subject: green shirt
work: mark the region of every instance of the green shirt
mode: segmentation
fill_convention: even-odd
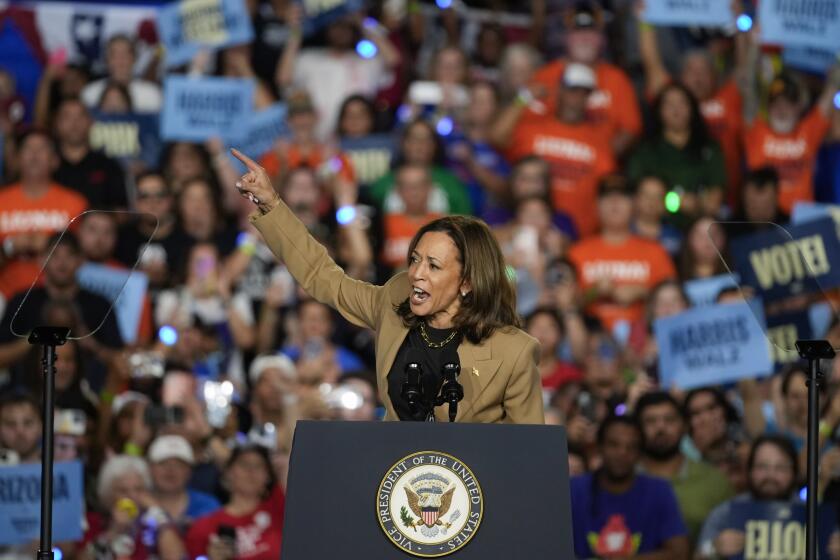
[[[719,470],[705,462],[701,462],[686,458],[678,474],[670,480],[676,495],[679,507],[685,523],[692,548],[693,548],[704,522],[714,508],[734,495],[730,482]]]
[[[647,176],[656,176],[664,180],[669,190],[681,188],[685,192],[696,193],[709,187],[726,188],[725,162],[722,151],[718,143],[712,140],[699,150],[699,154],[684,148],[678,148],[663,138],[646,140],[639,144],[628,161],[627,172],[630,180],[637,181]]]
[[[442,193],[448,204],[448,208],[436,208],[434,195],[430,197],[430,211],[439,213],[460,214],[472,214],[472,206],[466,188],[451,172],[440,166],[432,166],[429,171],[434,187]],[[377,205],[387,211],[386,200],[395,187],[395,178],[392,170],[371,185],[369,193]]]

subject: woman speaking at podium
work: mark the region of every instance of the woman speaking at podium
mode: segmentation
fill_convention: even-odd
[[[427,415],[404,395],[408,366],[419,364],[424,386],[439,387],[444,365],[459,359],[464,397],[457,407],[457,422],[544,424],[540,378],[538,370],[539,342],[518,328],[514,286],[508,278],[501,250],[486,224],[474,218],[459,216],[442,217],[421,228],[410,244],[407,257],[408,270],[397,274],[381,287],[348,277],[279,197],[264,169],[236,149],[232,153],[249,169],[236,185],[242,195],[250,199],[260,210],[250,218],[274,254],[283,261],[294,278],[310,296],[336,309],[349,322],[375,330],[376,371],[379,395],[387,410],[385,420],[424,420]],[[434,416],[439,422],[448,420],[448,406],[435,406]]]

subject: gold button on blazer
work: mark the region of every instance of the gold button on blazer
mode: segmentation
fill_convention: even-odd
[[[290,273],[310,296],[335,309],[350,323],[375,330],[376,373],[379,396],[386,408],[385,420],[398,420],[388,394],[388,376],[399,349],[409,331],[393,308],[409,296],[410,286],[405,272],[396,274],[382,287],[351,278],[332,260],[323,246],[310,235],[306,228],[283,202],[265,215],[254,214],[251,220],[275,255],[286,265]],[[459,404],[456,422],[492,423],[497,422],[533,424],[544,424],[541,384],[538,367],[539,345],[535,339],[520,329],[511,326],[498,330],[477,346],[464,339],[458,349],[461,365],[460,381],[464,389],[464,400]],[[448,405],[436,407],[435,414],[438,421],[448,421]]]

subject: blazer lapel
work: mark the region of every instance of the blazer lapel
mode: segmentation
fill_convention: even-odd
[[[492,358],[492,346],[489,340],[481,345],[474,345],[465,340],[458,348],[458,352],[461,364],[461,369],[459,380],[464,389],[464,398],[459,405],[456,421],[469,421],[473,411],[479,401],[484,390],[488,387],[498,371],[501,360]],[[436,418],[440,421],[444,422],[448,421],[448,406],[444,405],[436,408]]]
[[[398,419],[388,394],[388,376],[393,366],[397,354],[409,331],[397,316],[392,316],[397,317],[395,321],[390,321],[380,329],[376,346],[377,358],[377,372],[380,401],[386,405],[386,418]]]

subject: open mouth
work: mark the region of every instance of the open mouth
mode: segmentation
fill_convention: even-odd
[[[430,294],[418,288],[414,287],[411,294],[410,299],[411,297],[411,303],[417,304],[421,304],[428,300],[430,296]]]

